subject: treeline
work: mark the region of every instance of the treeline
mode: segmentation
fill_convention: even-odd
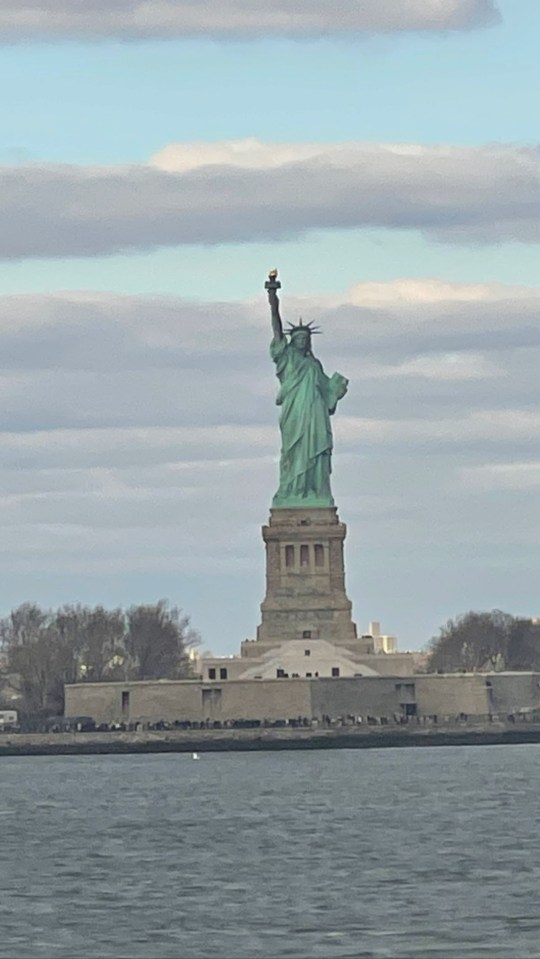
[[[427,667],[430,672],[526,670],[540,670],[540,624],[530,619],[520,618],[498,610],[487,612],[468,612],[447,622],[430,644],[430,654]]]
[[[23,604],[0,621],[0,686],[0,705],[18,709],[23,716],[61,715],[64,705],[64,684],[83,681],[92,682],[182,678],[191,676],[190,649],[198,644],[199,636],[190,626],[189,617],[163,600],[153,604],[132,606],[126,610],[120,608],[109,610],[101,606],[68,605],[54,610],[44,610],[34,604]]]

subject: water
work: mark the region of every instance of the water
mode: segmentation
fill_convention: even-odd
[[[252,959],[508,959],[540,958],[540,746],[206,754],[196,763],[188,755],[14,758],[0,759],[0,958],[5,959]]]

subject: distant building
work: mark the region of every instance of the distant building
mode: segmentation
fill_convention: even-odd
[[[327,678],[383,675],[401,673],[408,675],[415,671],[416,661],[415,654],[397,654],[397,639],[393,636],[381,635],[379,624],[370,623],[370,631],[353,644],[338,645],[322,638],[314,639],[307,635],[301,639],[289,639],[284,642],[273,644],[247,640],[242,643],[240,656],[218,657],[205,654],[192,656],[193,672],[205,680],[216,681],[249,679],[304,678]],[[377,628],[374,634],[373,627]]]
[[[397,654],[397,640],[395,636],[391,635],[382,634],[380,628],[380,623],[376,621],[370,622],[367,637],[362,637],[364,638],[371,637],[373,640],[375,653],[392,654]]]

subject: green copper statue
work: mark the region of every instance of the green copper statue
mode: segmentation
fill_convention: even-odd
[[[306,508],[334,506],[330,485],[332,442],[330,417],[335,411],[338,401],[347,393],[348,379],[336,373],[330,378],[325,374],[321,363],[311,352],[311,336],[318,331],[309,324],[289,325],[290,329],[284,332],[279,309],[277,270],[272,270],[265,285],[271,308],[273,336],[270,351],[281,386],[275,403],[281,406],[280,425],[282,442],[280,464],[280,486],[272,501],[273,508]]]

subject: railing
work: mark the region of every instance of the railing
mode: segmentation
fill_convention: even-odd
[[[42,724],[28,723],[12,724],[0,727],[0,734],[26,733],[51,734],[65,732],[89,732],[106,733],[147,731],[257,728],[283,728],[316,729],[378,727],[402,728],[473,727],[485,727],[490,724],[502,726],[531,725],[540,725],[540,709],[509,713],[487,714],[442,714],[426,716],[402,716],[396,713],[389,716],[347,714],[342,716],[298,717],[274,719],[258,719],[242,718],[223,720],[179,720],[173,721],[142,719],[138,721],[126,722],[96,723],[88,717],[83,721],[59,717],[57,722],[50,720]]]

